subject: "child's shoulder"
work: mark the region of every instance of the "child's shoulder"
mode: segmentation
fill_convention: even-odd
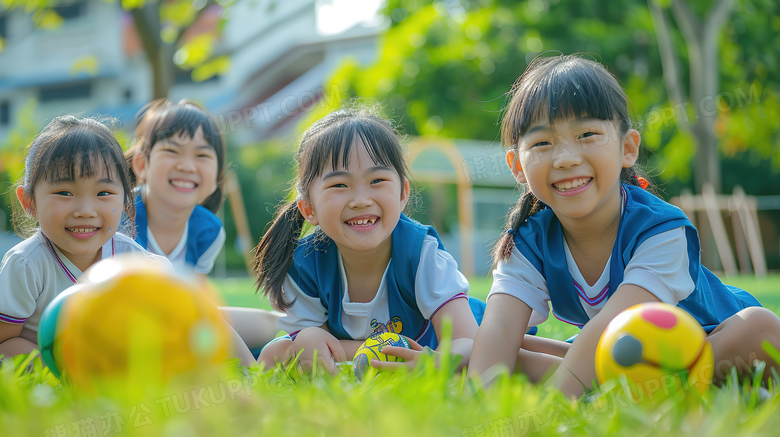
[[[42,263],[51,262],[46,244],[40,233],[36,232],[34,235],[19,243],[7,251],[2,261],[2,267],[11,266],[19,266],[27,264],[34,266],[40,266]]]
[[[626,204],[626,208],[639,209],[643,209],[658,213],[679,214],[683,214],[682,210],[640,187],[627,184],[623,184],[627,198]]]
[[[201,229],[210,229],[215,228],[219,229],[223,227],[221,220],[211,211],[201,205],[196,205],[196,206],[191,215],[189,221],[190,226],[194,225]]]
[[[10,256],[30,259],[31,258],[35,258],[40,253],[44,253],[47,249],[45,246],[45,240],[41,236],[40,232],[36,232],[36,233],[17,244],[6,252],[5,258]]]

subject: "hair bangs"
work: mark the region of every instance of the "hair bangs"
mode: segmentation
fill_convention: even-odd
[[[221,149],[221,144],[215,144],[215,141],[221,141],[221,136],[214,120],[205,113],[202,109],[190,104],[166,106],[157,110],[161,112],[157,118],[152,130],[154,137],[154,142],[166,139],[176,135],[184,136],[191,139],[195,138],[198,128],[202,129],[203,139],[215,148],[220,147]]]
[[[559,122],[584,117],[618,121],[622,134],[629,129],[631,123],[626,109],[627,98],[614,77],[602,65],[574,56],[563,56],[548,58],[536,58],[520,78],[511,92],[511,101],[504,119],[502,138],[508,146],[516,144],[525,133],[535,125],[546,123],[552,126]]]
[[[76,125],[58,135],[51,136],[43,140],[48,145],[39,149],[40,153],[35,155],[31,166],[33,170],[28,179],[29,185],[34,185],[39,180],[43,179],[50,183],[61,181],[74,181],[80,178],[107,177],[120,183],[125,170],[121,148],[109,131],[99,131],[84,125]]]
[[[408,169],[404,159],[400,152],[400,143],[395,134],[384,126],[367,119],[349,119],[323,130],[312,143],[309,151],[310,157],[306,161],[314,164],[309,168],[302,169],[301,177],[304,187],[308,187],[313,180],[322,174],[330,166],[336,169],[338,162],[344,169],[348,170],[352,147],[359,144],[363,146],[371,159],[375,164],[394,169],[404,179],[408,178]]]

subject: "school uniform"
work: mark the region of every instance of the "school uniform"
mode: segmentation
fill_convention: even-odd
[[[0,265],[0,322],[23,325],[22,337],[35,340],[41,314],[52,300],[63,291],[75,284],[83,272],[70,261],[39,229],[33,236],[18,244],[6,253]],[[101,253],[102,260],[122,253],[134,253],[141,254],[151,259],[168,264],[167,260],[151,255],[130,238],[122,234],[117,233],[102,246]]]
[[[293,262],[283,286],[286,301],[294,303],[279,320],[279,326],[293,338],[303,329],[325,325],[336,339],[362,340],[377,332],[394,332],[413,339],[423,346],[435,348],[438,343],[431,319],[436,312],[447,303],[455,299],[467,299],[479,322],[484,311],[484,302],[468,298],[469,284],[452,257],[445,249],[433,227],[420,224],[402,214],[392,234],[392,250],[391,259],[384,272],[376,295],[371,302],[351,302],[341,255],[335,243],[319,231],[301,240],[293,255]]]
[[[226,237],[225,230],[219,218],[205,207],[197,205],[187,221],[180,240],[171,252],[167,254],[161,249],[151,230],[148,226],[147,211],[140,194],[140,190],[136,188],[137,195],[135,200],[136,216],[136,234],[135,241],[142,247],[154,254],[167,257],[172,264],[176,272],[183,273],[194,272],[207,275],[213,268],[216,259],[224,244]]]
[[[759,302],[746,291],[724,284],[700,262],[700,249],[697,231],[681,210],[638,187],[623,184],[621,189],[622,203],[620,222],[617,237],[607,264],[600,278],[591,287],[583,278],[568,248],[559,222],[552,210],[548,208],[531,215],[514,235],[515,246],[508,262],[501,261],[493,273],[494,281],[490,295],[501,293],[511,295],[526,303],[533,310],[529,325],[534,326],[546,320],[551,309],[554,317],[581,328],[603,308],[609,298],[622,284],[632,284],[642,287],[665,303],[678,306],[689,312],[708,333],[729,317],[750,306],[760,306]]]

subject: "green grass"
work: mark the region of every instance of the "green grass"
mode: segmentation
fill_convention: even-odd
[[[287,373],[280,368],[264,374],[252,368],[248,380],[227,366],[220,372],[168,385],[145,385],[143,380],[123,381],[102,386],[99,394],[86,394],[66,385],[51,385],[48,371],[39,367],[28,374],[20,357],[13,366],[8,361],[0,372],[0,435],[19,436],[131,435],[136,436],[226,436],[260,435],[331,436],[547,436],[563,434],[588,436],[615,435],[647,436],[676,435],[706,436],[775,435],[780,427],[780,396],[773,396],[761,404],[749,386],[739,387],[732,380],[723,388],[711,388],[699,401],[681,393],[665,398],[646,399],[641,403],[630,402],[619,385],[609,384],[588,402],[570,402],[555,391],[532,385],[521,375],[503,376],[488,390],[474,390],[445,360],[440,371],[427,364],[408,374],[382,374],[370,381],[358,383],[345,367],[338,377],[300,377],[292,366]],[[780,275],[759,281],[749,278],[733,278],[726,282],[751,290],[768,308],[780,309]],[[251,280],[229,280],[216,284],[228,304],[267,308],[267,304],[253,292]],[[551,319],[542,326],[542,334],[561,339],[574,329]],[[472,295],[486,297],[490,279],[472,280]]]

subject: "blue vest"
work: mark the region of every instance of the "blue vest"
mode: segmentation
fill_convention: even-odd
[[[188,230],[185,257],[187,264],[195,266],[202,255],[212,244],[218,236],[222,228],[222,223],[217,216],[206,208],[197,204],[188,221]],[[135,241],[144,249],[148,251],[148,244],[147,229],[148,229],[146,208],[139,193],[135,200],[136,215],[135,219],[136,231]]]
[[[736,287],[725,285],[712,273],[700,263],[700,249],[697,231],[681,210],[638,187],[624,184],[625,208],[621,216],[616,242],[613,247],[609,270],[610,275],[608,297],[612,295],[623,281],[624,272],[636,249],[649,237],[683,226],[686,234],[690,276],[695,286],[694,291],[685,299],[677,305],[689,312],[702,326],[708,334],[723,321],[743,309],[752,306],[760,306],[759,302],[747,292]],[[568,323],[582,327],[590,319],[581,304],[569,271],[564,250],[561,225],[552,210],[548,208],[534,214],[520,228],[514,238],[517,249],[546,279],[554,316]]]
[[[417,341],[421,345],[436,348],[437,338],[431,322],[423,317],[416,303],[415,290],[415,281],[423,244],[426,234],[437,238],[439,250],[445,249],[433,227],[423,225],[402,214],[397,225],[392,233],[392,249],[390,265],[386,279],[387,293],[390,318],[399,317],[402,323],[402,334]],[[341,321],[343,289],[339,273],[337,247],[331,239],[325,238],[318,232],[301,240],[293,255],[293,264],[288,273],[305,294],[319,299],[328,312],[328,328],[331,334],[338,339],[353,340],[343,327]]]

